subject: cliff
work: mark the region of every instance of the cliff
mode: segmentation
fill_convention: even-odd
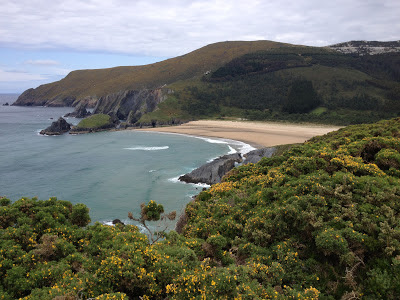
[[[126,120],[130,124],[136,123],[143,114],[154,111],[159,103],[163,102],[167,97],[168,94],[172,93],[172,90],[165,88],[157,88],[159,89],[147,90],[149,89],[120,91],[120,92],[107,95],[100,98],[94,110],[94,115],[99,113],[116,115],[120,120]]]

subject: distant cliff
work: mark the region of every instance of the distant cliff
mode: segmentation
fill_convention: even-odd
[[[138,90],[129,90],[111,94],[100,98],[94,110],[94,114],[102,113],[105,114],[115,114],[119,119],[129,121],[127,122],[133,124],[138,121],[143,114],[154,111],[159,103],[163,102],[167,97],[168,94],[172,93],[172,90],[165,88],[159,88],[151,90],[146,89]]]
[[[341,43],[328,46],[330,48],[345,54],[373,55],[379,54],[390,53],[395,53],[400,52],[400,41],[390,41],[386,42],[372,41],[348,41],[350,42]]]

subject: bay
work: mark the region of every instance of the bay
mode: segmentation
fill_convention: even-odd
[[[5,196],[13,201],[25,197],[37,197],[42,200],[52,197],[77,203],[83,203],[89,207],[92,221],[108,222],[116,218],[128,223],[127,215],[129,210],[138,216],[141,203],[153,200],[164,205],[166,211],[176,210],[179,215],[192,197],[201,191],[201,186],[182,183],[177,180],[178,176],[188,172],[214,158],[229,152],[239,151],[250,146],[240,142],[225,140],[198,138],[187,136],[130,130],[111,132],[103,132],[80,135],[42,136],[38,132],[50,125],[55,120],[74,109],[68,108],[1,106],[6,102],[11,103],[15,101],[18,95],[0,95],[0,196]],[[70,123],[77,124],[81,119],[65,118]]]

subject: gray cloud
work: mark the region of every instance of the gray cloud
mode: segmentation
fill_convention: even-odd
[[[35,80],[43,80],[47,79],[47,78],[39,74],[33,74],[16,70],[4,70],[0,69],[0,82],[23,82]]]
[[[0,45],[17,47],[61,49],[65,48],[84,51],[99,51],[161,56],[176,56],[214,42],[229,40],[246,40],[265,39],[290,43],[322,46],[339,42],[357,39],[370,40],[398,40],[400,31],[400,2],[396,0],[377,0],[329,1],[303,0],[293,1],[283,0],[279,1],[251,0],[244,1],[234,0],[230,1],[212,0],[187,1],[181,0],[146,1],[138,0],[133,1],[123,0],[112,1],[104,0],[81,1],[75,0],[46,0],[32,1],[24,0],[14,1],[6,0],[0,13]]]

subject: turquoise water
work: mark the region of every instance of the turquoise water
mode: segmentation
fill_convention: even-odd
[[[67,200],[73,203],[84,203],[89,207],[92,221],[106,222],[116,218],[126,221],[128,212],[139,213],[140,203],[154,200],[164,205],[166,211],[176,210],[180,213],[193,196],[201,190],[201,186],[178,182],[176,177],[188,172],[212,159],[221,155],[248,147],[243,143],[225,140],[205,139],[179,135],[148,132],[129,131],[105,132],[81,135],[43,136],[39,135],[40,130],[50,125],[52,121],[72,110],[71,108],[25,107],[1,106],[2,103],[15,101],[18,95],[0,95],[0,196],[5,196],[14,201],[22,197],[38,197],[43,200],[54,196],[60,199]],[[80,119],[68,118],[68,122],[76,124]]]

